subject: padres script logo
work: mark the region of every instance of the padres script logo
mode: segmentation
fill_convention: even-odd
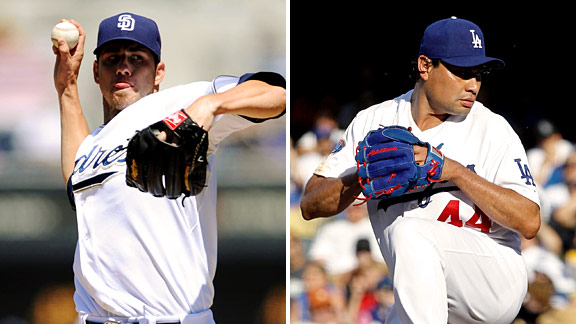
[[[91,171],[93,173],[98,173],[94,176],[74,184],[73,189],[74,191],[101,184],[110,177],[119,171],[114,171],[102,173],[98,172],[98,169],[107,169],[114,165],[120,165],[125,164],[126,156],[126,151],[124,146],[120,145],[112,149],[107,150],[98,145],[95,145],[88,154],[82,156],[76,160],[73,175],[80,174]]]
[[[119,15],[117,27],[124,31],[134,31],[135,21],[129,14]]]

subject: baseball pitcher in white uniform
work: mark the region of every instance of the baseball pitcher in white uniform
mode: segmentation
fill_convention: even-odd
[[[79,45],[71,50],[63,39],[53,48],[56,58],[54,79],[60,105],[62,134],[62,172],[68,187],[68,194],[77,214],[78,240],[73,266],[76,291],[74,297],[80,323],[214,323],[211,307],[214,295],[213,278],[215,273],[217,253],[216,204],[216,180],[213,167],[216,150],[223,139],[235,132],[285,114],[285,79],[274,72],[249,73],[240,77],[220,76],[211,81],[200,81],[159,91],[159,86],[164,76],[165,66],[161,59],[161,43],[159,29],[153,20],[131,13],[123,13],[103,20],[99,27],[96,60],[93,64],[94,79],[99,86],[103,97],[104,124],[93,131],[89,131],[79,100],[77,86],[78,73],[84,50],[85,32],[79,23],[71,21],[80,31]],[[129,139],[137,132],[182,110],[191,119],[208,132],[208,163],[204,188],[199,194],[171,199],[159,197],[126,185],[126,150]]]
[[[370,107],[358,113],[333,151],[318,167],[308,183],[301,202],[302,215],[306,219],[333,216],[352,203],[367,203],[374,232],[393,280],[395,305],[385,323],[439,323],[511,323],[517,314],[527,291],[527,275],[520,248],[520,235],[529,239],[535,236],[540,227],[539,198],[527,162],[526,154],[520,139],[506,120],[476,101],[484,72],[504,67],[503,61],[485,55],[484,35],[478,26],[469,21],[453,17],[438,21],[427,27],[422,38],[417,64],[419,78],[412,90],[391,100]],[[406,154],[422,170],[429,170],[422,177],[426,183],[419,188],[413,186],[404,191],[404,184],[386,188],[386,183],[395,181],[402,173],[389,174],[383,181],[372,175],[394,165],[394,159],[374,161],[373,157],[400,149],[400,144],[390,142],[359,157],[375,134],[381,137],[387,127],[393,125],[397,129],[405,129],[425,145],[412,145]],[[429,166],[427,157],[434,150],[435,156]],[[385,168],[376,170],[376,164]]]

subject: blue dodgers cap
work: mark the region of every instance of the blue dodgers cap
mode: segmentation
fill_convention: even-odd
[[[150,50],[160,62],[161,54],[161,40],[159,30],[157,24],[151,19],[138,15],[130,13],[122,13],[106,19],[101,22],[99,26],[97,46],[93,54],[98,55],[103,45],[114,40],[130,40],[141,44]]]
[[[482,65],[489,65],[494,68],[503,68],[505,64],[502,60],[495,58],[485,56],[485,47],[484,36],[480,28],[475,24],[467,20],[452,17],[435,22],[428,26],[424,32],[420,47],[419,55],[424,55],[430,58],[439,59],[451,65],[462,67],[470,67]]]

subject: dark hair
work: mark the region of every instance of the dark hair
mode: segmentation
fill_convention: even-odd
[[[356,248],[356,252],[367,251],[371,251],[370,244],[370,242],[366,239],[362,238],[357,241]]]

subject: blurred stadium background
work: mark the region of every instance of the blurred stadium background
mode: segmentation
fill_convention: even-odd
[[[58,104],[52,78],[54,59],[49,38],[52,27],[62,18],[71,18],[81,22],[87,34],[86,52],[80,75],[79,86],[83,108],[92,130],[102,122],[101,95],[93,81],[91,69],[98,25],[102,19],[126,11],[154,18],[159,25],[162,36],[163,58],[167,65],[167,74],[161,88],[199,80],[209,80],[220,74],[238,74],[260,70],[276,71],[286,76],[286,4],[284,0],[212,1],[205,0],[133,1],[110,1],[62,0],[46,1],[20,0],[0,2],[0,133],[0,323],[38,323],[38,313],[43,323],[73,323],[74,319],[67,310],[72,307],[72,263],[76,240],[76,223],[74,214],[69,206],[59,166],[59,119]],[[228,149],[220,151],[219,166],[220,199],[219,204],[219,263],[215,281],[216,297],[213,310],[218,323],[248,322],[253,323],[283,323],[285,319],[285,204],[286,116],[265,126],[247,130],[233,140],[226,143]]]

